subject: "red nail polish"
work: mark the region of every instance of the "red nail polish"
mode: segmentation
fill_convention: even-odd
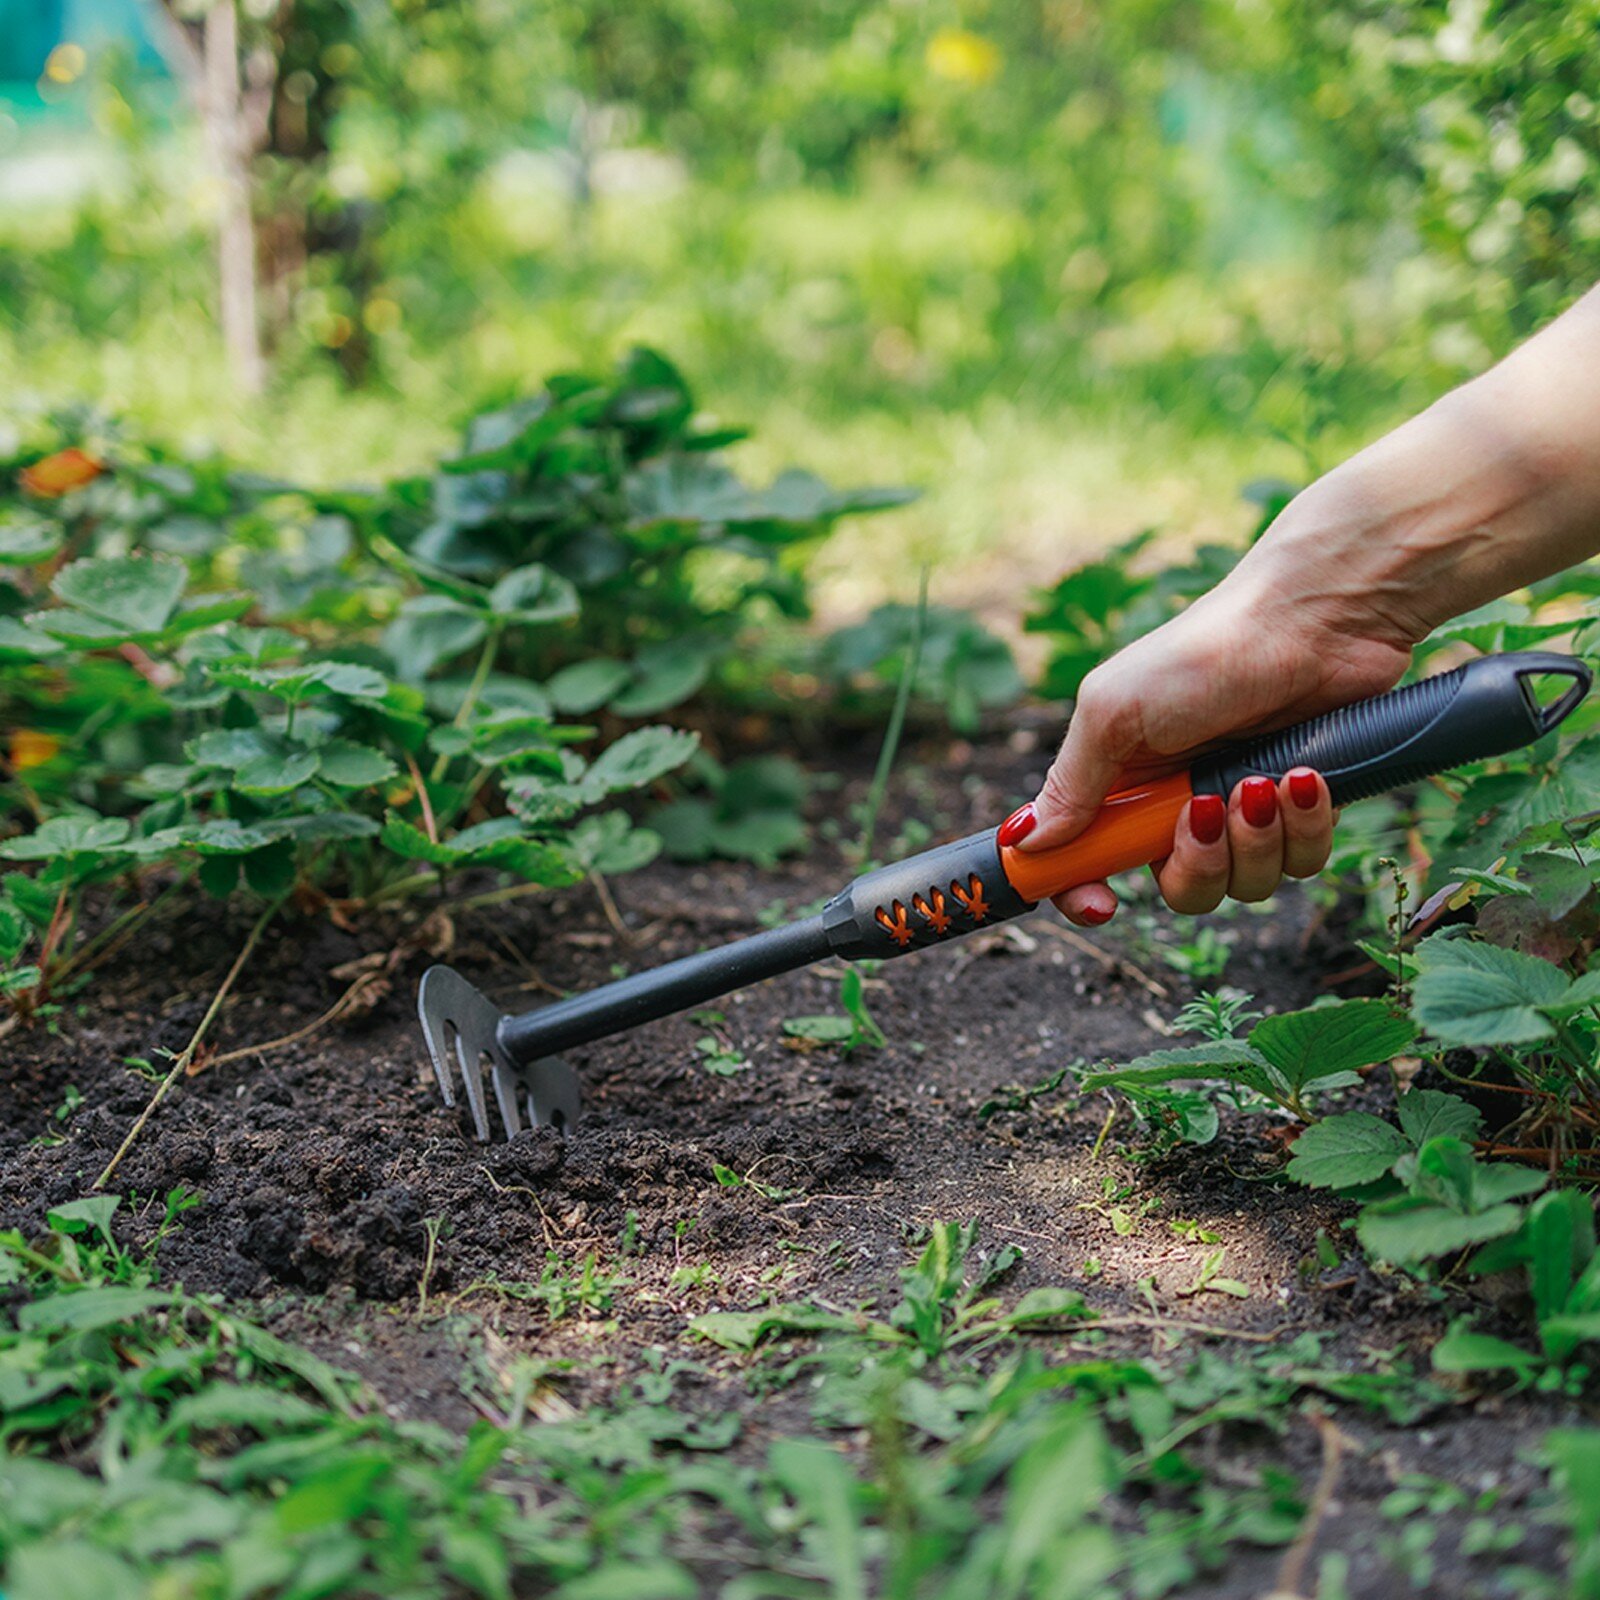
[[[1189,816],[1190,830],[1198,842],[1204,845],[1213,845],[1221,839],[1226,825],[1226,805],[1220,797],[1213,795],[1197,795],[1191,800]]]
[[[1310,768],[1298,767],[1289,772],[1287,776],[1290,796],[1295,806],[1303,810],[1315,809],[1319,800],[1319,787],[1316,775]]]
[[[1034,803],[1029,802],[1010,815],[997,829],[997,842],[1000,847],[1007,848],[1014,846],[1033,832],[1037,824],[1037,816]]]
[[[1268,777],[1251,777],[1242,781],[1239,787],[1239,799],[1240,809],[1247,823],[1254,828],[1264,828],[1272,824],[1278,813],[1278,794],[1276,784]]]
[[[1110,920],[1114,915],[1114,909],[1106,909],[1093,905],[1082,907],[1079,913],[1085,921],[1092,925],[1102,925]]]

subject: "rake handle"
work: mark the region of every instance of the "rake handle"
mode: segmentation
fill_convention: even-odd
[[[1339,805],[1534,742],[1564,720],[1590,688],[1590,668],[1572,656],[1529,652],[1481,658],[1453,671],[1204,756],[1185,771],[1111,794],[1091,826],[1068,844],[1038,853],[1000,847],[993,828],[865,874],[829,901],[820,915],[688,957],[537,1010],[500,1019],[497,1041],[513,1061],[525,1063],[626,1030],[826,957],[889,958],[941,943],[1031,911],[1037,903],[1072,887],[1155,861],[1170,853],[1180,813],[1195,793],[1228,796],[1243,777],[1258,775],[1280,779],[1294,766],[1320,770]],[[1531,684],[1545,675],[1569,678],[1572,684],[1555,702],[1542,706]]]

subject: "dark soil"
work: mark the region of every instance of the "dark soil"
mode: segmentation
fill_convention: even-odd
[[[386,992],[354,1023],[262,1055],[207,1066],[179,1085],[122,1164],[113,1187],[131,1196],[136,1232],[153,1230],[175,1185],[205,1196],[161,1249],[165,1275],[192,1290],[255,1298],[267,1324],[363,1374],[393,1412],[465,1426],[511,1353],[574,1361],[564,1395],[580,1407],[612,1394],[653,1350],[693,1357],[710,1408],[799,1406],[749,1398],[737,1366],[684,1335],[691,1315],[779,1298],[890,1302],[920,1226],[977,1217],[985,1244],[1025,1250],[1008,1293],[1044,1283],[1076,1285],[1105,1313],[1161,1314],[1279,1340],[1315,1330],[1330,1366],[1370,1367],[1374,1349],[1418,1364],[1461,1304],[1350,1259],[1326,1272],[1314,1264],[1319,1231],[1340,1242],[1343,1211],[1275,1178],[1284,1144],[1270,1120],[1226,1120],[1218,1142],[1136,1167],[1119,1150],[1135,1133],[1124,1119],[1094,1154],[1110,1102],[1051,1095],[982,1120],[978,1108],[1008,1088],[1038,1084],[1073,1059],[1125,1058],[1161,1045],[1160,1027],[1192,991],[1164,965],[1126,959],[1128,931],[1116,923],[1090,945],[1046,916],[882,967],[867,983],[868,1001],[890,1044],[850,1056],[784,1039],[783,1018],[837,1009],[837,971],[815,968],[728,998],[723,1033],[750,1070],[713,1077],[695,1047],[707,1026],[682,1016],[574,1054],[586,1111],[567,1138],[544,1129],[484,1147],[438,1098],[414,1017],[415,984],[433,947],[512,1009],[749,932],[774,901],[805,907],[849,875],[836,848],[826,844],[781,871],[660,864],[612,886],[630,934],[620,938],[588,888],[521,900],[424,930],[400,920],[349,935],[325,919],[292,921],[258,950],[213,1040],[221,1052],[289,1035],[326,1011],[350,981],[333,973],[369,952],[400,950]],[[154,1087],[129,1061],[182,1049],[249,927],[223,914],[157,926],[58,1017],[0,1042],[7,1091],[0,1109],[0,1224],[39,1230],[50,1206],[86,1193]],[[1414,1590],[1390,1557],[1405,1529],[1378,1508],[1404,1473],[1429,1473],[1476,1492],[1498,1486],[1497,1521],[1521,1519],[1543,1475],[1525,1457],[1544,1429],[1569,1418],[1565,1401],[1466,1397],[1406,1429],[1348,1407],[1336,1413],[1349,1450],[1315,1549],[1348,1555],[1352,1596],[1491,1594],[1497,1562],[1550,1566],[1555,1535],[1533,1521],[1510,1556],[1462,1556],[1463,1514],[1441,1519],[1431,1575]],[[1286,893],[1273,916],[1240,912],[1227,980],[1276,1010],[1309,1003],[1351,950],[1319,928],[1302,898]],[[961,754],[961,783],[903,783],[941,838],[984,825],[1031,791],[1042,757],[996,749]],[[1213,1429],[1201,1453],[1229,1483],[1271,1464],[1293,1473],[1309,1495],[1323,1447],[1310,1421],[1295,1416],[1288,1431]],[[538,1281],[550,1250],[569,1263],[589,1255],[626,1279],[612,1316],[550,1316],[491,1287]],[[1255,1597],[1272,1590],[1280,1551],[1240,1556],[1194,1594]],[[1185,1239],[1175,1221],[1214,1231],[1249,1298],[1190,1290],[1212,1245]],[[1150,1326],[1114,1336],[1129,1354],[1182,1356],[1173,1331]],[[1184,1343],[1253,1356],[1261,1344],[1189,1333]],[[719,1185],[714,1165],[785,1192]]]

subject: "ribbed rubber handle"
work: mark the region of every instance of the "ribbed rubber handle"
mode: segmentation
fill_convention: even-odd
[[[1483,657],[1457,669],[1200,759],[1191,769],[1192,790],[1227,797],[1242,778],[1258,775],[1280,778],[1297,765],[1313,768],[1325,777],[1336,805],[1353,802],[1449,769],[1505,753],[1529,744],[1559,724],[1584,697],[1592,679],[1587,664],[1571,656],[1542,652],[1525,652]],[[1548,675],[1569,678],[1572,686],[1549,704],[1540,704],[1533,682]]]

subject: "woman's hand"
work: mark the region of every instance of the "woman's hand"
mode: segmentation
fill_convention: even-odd
[[[1247,558],[1230,578],[1175,619],[1108,660],[1084,681],[1064,743],[1036,800],[1005,823],[1001,841],[1026,852],[1066,843],[1089,825],[1108,792],[1144,778],[1185,767],[1202,748],[1295,723],[1394,686],[1409,660],[1410,638],[1373,611],[1362,628],[1313,583],[1288,584],[1273,562]],[[1164,897],[1175,911],[1210,912],[1227,896],[1246,901],[1265,900],[1284,876],[1309,877],[1321,869],[1331,849],[1333,815],[1327,787],[1320,776],[1302,767],[1275,784],[1264,777],[1242,781],[1228,801],[1197,795],[1179,817],[1172,853],[1153,867]],[[1109,921],[1118,901],[1106,883],[1090,883],[1061,894],[1055,902],[1069,919],[1082,925]],[[1315,504],[1298,516],[1320,516]]]

